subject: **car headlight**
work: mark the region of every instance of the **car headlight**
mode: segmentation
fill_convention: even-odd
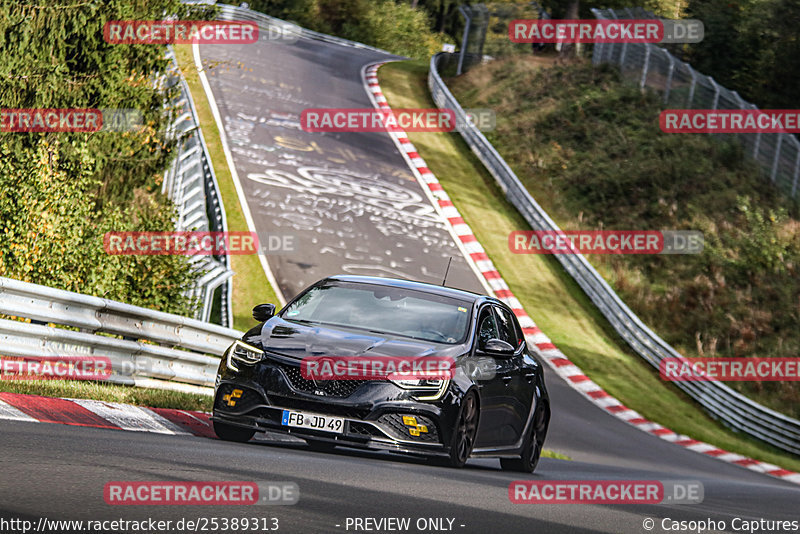
[[[264,351],[253,346],[240,341],[236,341],[229,348],[226,353],[227,362],[227,367],[232,370],[238,372],[239,370],[236,364],[241,363],[248,365],[252,365],[264,359],[265,353]]]
[[[436,390],[440,387],[443,380],[435,379],[390,379],[391,382],[405,389],[429,389]]]
[[[441,398],[447,389],[450,379],[397,379],[389,378],[389,381],[404,389],[415,390],[423,390],[431,393],[428,395],[416,397],[419,400],[437,400]]]

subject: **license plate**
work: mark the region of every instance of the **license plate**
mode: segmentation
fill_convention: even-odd
[[[344,418],[330,416],[305,412],[283,410],[281,424],[285,426],[305,428],[335,433],[342,433],[344,429]]]

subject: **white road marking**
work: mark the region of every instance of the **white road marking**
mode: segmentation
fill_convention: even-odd
[[[0,400],[0,419],[33,422],[39,422],[35,418],[31,417],[14,407]]]
[[[124,430],[151,432],[169,434],[191,435],[161,416],[149,410],[136,406],[85,399],[70,399],[74,402]]]

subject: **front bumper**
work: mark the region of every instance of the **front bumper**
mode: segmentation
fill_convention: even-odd
[[[374,382],[356,385],[348,384],[326,389],[325,393],[305,391],[298,384],[291,370],[265,362],[235,374],[222,367],[215,397],[212,421],[248,428],[261,432],[269,431],[357,448],[390,450],[425,455],[445,455],[448,451],[444,444],[449,442],[449,410],[443,409],[451,400],[449,392],[437,403],[416,401],[411,393],[387,382]],[[340,417],[344,419],[344,426],[341,433],[336,433],[282,425],[283,410],[289,410]],[[410,426],[404,416],[414,418],[415,424]],[[235,389],[242,392],[231,396]]]

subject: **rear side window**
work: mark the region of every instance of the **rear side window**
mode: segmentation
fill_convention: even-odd
[[[517,349],[522,343],[522,338],[521,333],[516,325],[516,321],[511,313],[504,309],[499,307],[494,307],[498,320],[497,325],[500,339],[509,343]]]

